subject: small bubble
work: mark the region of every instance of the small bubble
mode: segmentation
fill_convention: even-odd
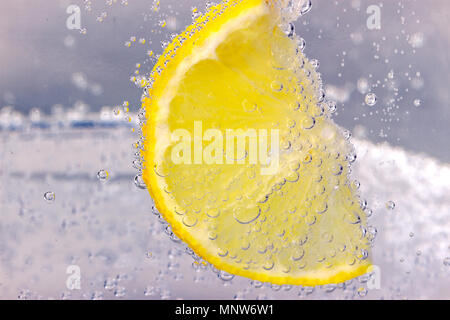
[[[144,295],[147,296],[152,296],[156,294],[157,290],[152,286],[148,286],[144,291]]]
[[[413,103],[415,107],[419,107],[421,104],[421,100],[419,99],[415,99]]]
[[[255,280],[252,280],[250,283],[252,287],[257,288],[261,288],[263,286],[263,282]]]
[[[362,249],[360,253],[357,255],[358,259],[362,260],[366,260],[368,258],[368,254],[369,255],[367,250],[363,249]]]
[[[270,284],[270,287],[272,290],[277,292],[278,291],[281,289],[281,285],[275,284]]]
[[[317,69],[319,66],[319,61],[316,59],[312,59],[310,62],[313,68]]]
[[[170,299],[171,295],[171,291],[166,289],[164,290],[162,290],[160,294],[160,298],[163,300],[165,300]]]
[[[227,249],[219,248],[217,252],[217,253],[220,257],[224,257],[228,255],[228,251]]]
[[[377,96],[373,93],[368,93],[365,97],[365,103],[369,106],[374,106],[376,104],[377,100]]]
[[[126,293],[126,291],[124,287],[117,287],[115,291],[114,292],[114,296],[119,297],[124,297]]]
[[[297,50],[299,51],[303,51],[306,45],[306,43],[304,39],[300,37],[296,39],[297,46]]]
[[[44,198],[47,202],[51,203],[55,201],[55,193],[51,191],[49,191],[44,194]]]
[[[271,260],[269,260],[265,262],[263,266],[264,269],[269,271],[269,270],[273,269],[274,265],[274,262]]]
[[[349,140],[350,139],[352,135],[350,131],[349,130],[345,130],[344,129],[343,134],[345,140]]]
[[[186,216],[183,217],[182,221],[185,226],[189,227],[193,227],[197,224],[198,220],[196,217],[186,215]]]
[[[368,92],[369,88],[369,83],[367,79],[365,78],[360,78],[359,80],[358,78],[357,85],[358,91],[362,94],[366,94]]]
[[[103,300],[103,293],[99,291],[95,291],[91,296],[91,300]]]
[[[271,84],[271,87],[273,91],[279,92],[283,90],[283,84],[281,82],[277,81],[273,81]]]
[[[107,180],[109,175],[108,171],[107,171],[103,169],[99,171],[98,170],[97,177],[98,179],[102,181],[103,181]]]
[[[387,203],[386,201],[386,208],[390,210],[393,210],[395,208],[396,204],[392,201],[388,201]]]
[[[117,283],[116,284],[116,279],[110,278],[109,278],[105,280],[104,285],[104,289],[107,290],[113,290],[115,287]]]
[[[346,158],[350,163],[354,163],[356,161],[357,157],[356,153],[352,153],[354,152],[350,153],[346,156]]]
[[[335,101],[329,101],[327,102],[328,110],[331,114],[332,113],[336,112],[337,108],[337,105]]]
[[[282,26],[283,31],[288,37],[292,38],[294,36],[295,32],[295,27],[292,23],[288,23]]]
[[[307,116],[302,122],[302,127],[307,130],[312,129],[315,125],[316,120],[314,119],[316,118]]]
[[[220,271],[218,275],[219,279],[221,279],[223,281],[231,281],[235,276],[232,274],[226,273],[228,272]]]
[[[312,7],[312,3],[311,0],[306,0],[303,5],[302,5],[300,14],[303,15],[304,15],[310,11]]]
[[[394,72],[392,69],[388,74],[388,78],[391,79],[395,78],[394,77]]]
[[[338,176],[342,174],[343,170],[343,166],[340,164],[336,164],[332,166],[331,169],[332,174]]]
[[[255,209],[249,209],[242,207],[238,207],[233,210],[233,216],[238,223],[243,224],[248,224],[254,221],[259,217],[260,217],[261,211],[259,207]]]

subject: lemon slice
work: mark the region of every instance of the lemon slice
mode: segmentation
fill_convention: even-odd
[[[368,256],[371,243],[365,228],[366,219],[358,197],[348,181],[349,163],[347,156],[353,151],[339,129],[328,117],[319,75],[310,61],[297,48],[295,37],[290,37],[278,27],[280,15],[269,0],[229,0],[213,7],[167,46],[147,82],[148,94],[142,101],[147,121],[142,126],[143,140],[143,178],[159,211],[172,227],[173,232],[205,260],[223,271],[265,282],[311,286],[342,282],[365,273],[370,265]]]

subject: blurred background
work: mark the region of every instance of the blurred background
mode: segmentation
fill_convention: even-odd
[[[204,12],[208,1],[202,0],[70,0],[2,0],[0,7],[0,298],[79,298],[86,299],[109,298],[157,299],[178,298],[290,298],[431,298],[450,299],[450,240],[450,153],[449,28],[450,2],[444,0],[422,1],[312,0],[313,9],[295,23],[296,33],[306,40],[305,55],[318,60],[327,97],[337,102],[338,108],[333,119],[352,133],[358,156],[354,171],[373,214],[370,222],[379,229],[373,259],[382,272],[382,288],[368,291],[366,277],[343,285],[320,288],[281,287],[255,283],[239,277],[227,282],[211,270],[205,270],[184,253],[184,246],[170,240],[164,230],[165,225],[152,214],[152,199],[134,180],[133,156],[141,91],[133,82],[141,76],[149,73],[164,43],[191,23],[193,6]],[[79,266],[81,273],[81,290],[67,288],[67,266]],[[68,29],[67,19],[75,12],[67,9],[74,5],[79,8],[80,27]],[[367,99],[370,93],[376,94],[376,104]]]

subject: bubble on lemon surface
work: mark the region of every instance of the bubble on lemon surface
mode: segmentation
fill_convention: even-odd
[[[444,258],[443,262],[444,266],[449,267],[450,267],[450,256],[445,258]]]
[[[362,94],[366,94],[368,92],[369,88],[369,83],[367,79],[365,78],[359,78],[357,82],[357,87],[358,91]]]

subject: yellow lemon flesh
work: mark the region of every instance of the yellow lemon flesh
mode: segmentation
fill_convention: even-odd
[[[297,48],[295,38],[288,37],[278,26],[280,16],[265,0],[230,0],[213,7],[167,46],[152,73],[147,97],[143,99],[146,121],[143,125],[143,178],[159,211],[172,227],[173,232],[205,260],[223,271],[265,282],[311,286],[342,282],[365,273],[370,265],[368,255],[371,242],[365,231],[366,218],[358,197],[348,181],[349,163],[347,155],[353,151],[339,129],[330,119],[324,106],[320,77],[312,65]]]

